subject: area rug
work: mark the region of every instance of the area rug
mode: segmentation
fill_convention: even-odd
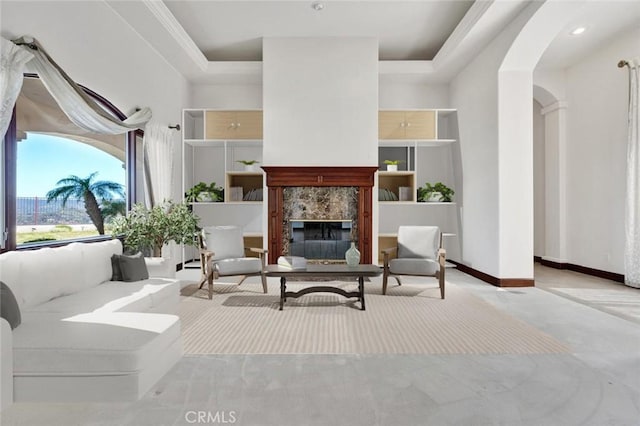
[[[549,335],[518,319],[501,311],[456,285],[447,282],[445,300],[440,299],[438,286],[413,285],[391,286],[386,295],[382,296],[379,283],[365,283],[366,310],[361,312],[359,302],[332,293],[312,293],[296,299],[288,298],[283,311],[279,311],[279,286],[269,283],[269,294],[263,294],[260,284],[245,283],[240,286],[233,284],[216,284],[213,299],[209,301],[206,289],[198,290],[195,284],[183,288],[180,313],[185,354],[532,354],[567,353],[569,348]],[[314,283],[287,283],[287,291],[296,291]],[[354,283],[330,283],[349,291],[355,289]]]

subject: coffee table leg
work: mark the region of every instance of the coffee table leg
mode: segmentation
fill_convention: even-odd
[[[280,305],[279,310],[283,311],[283,306],[285,298],[286,286],[286,279],[283,275],[280,279],[280,288],[281,292],[280,301]]]
[[[361,304],[361,310],[365,310],[365,305],[364,286],[364,277],[362,276],[361,275],[358,279],[359,285],[359,289]]]

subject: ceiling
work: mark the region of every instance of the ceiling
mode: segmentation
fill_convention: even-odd
[[[379,60],[432,60],[472,5],[473,0],[445,1],[331,1],[186,1],[164,0],[166,6],[209,61],[262,61],[262,37],[376,37],[379,41]]]
[[[261,1],[180,0],[142,1],[104,0],[161,55],[193,83],[261,83],[262,37],[375,37],[379,40],[380,81],[395,81],[429,83],[447,83],[492,39],[532,3],[542,4],[534,0],[417,0],[411,1],[389,0],[365,1],[321,0],[322,10],[315,10],[313,0]],[[640,27],[640,0],[546,0],[551,1],[570,1],[575,4],[575,12],[544,54],[538,66],[546,68],[566,68],[619,33],[635,26]],[[582,36],[568,36],[569,31],[579,25],[587,26],[587,31]]]

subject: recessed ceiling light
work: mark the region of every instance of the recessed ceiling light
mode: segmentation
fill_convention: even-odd
[[[311,6],[314,10],[319,11],[323,10],[324,8],[324,4],[320,2],[315,2],[311,4]]]
[[[576,28],[569,33],[572,35],[579,35],[585,32],[586,30],[586,28],[584,27],[578,27]]]

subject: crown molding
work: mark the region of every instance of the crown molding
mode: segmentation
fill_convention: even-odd
[[[478,1],[474,2],[463,18],[458,24],[454,30],[434,57],[433,61],[436,67],[442,62],[446,61],[451,54],[456,50],[487,12],[493,4],[494,0],[488,0],[484,1]]]
[[[207,71],[209,61],[207,59],[181,25],[163,2],[154,0],[142,0],[142,2],[156,18],[168,33],[180,46],[184,51],[193,61],[201,71]]]

